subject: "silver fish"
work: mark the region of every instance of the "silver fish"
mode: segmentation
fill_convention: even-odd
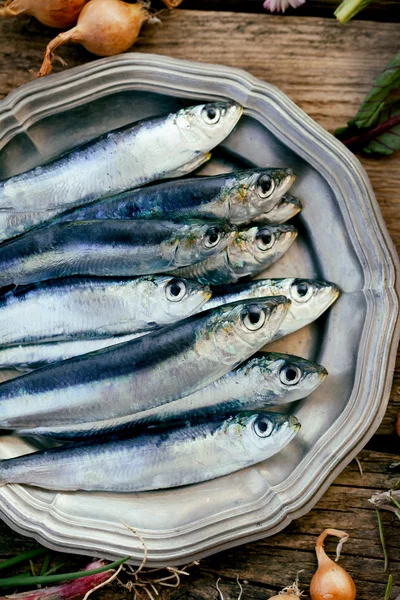
[[[269,341],[288,312],[290,301],[283,297],[276,297],[235,303],[198,314],[128,342],[42,368],[17,378],[0,384],[0,428],[27,428],[116,418],[151,408],[189,394],[217,379],[237,366]]]
[[[0,242],[26,231],[52,218],[62,211],[160,179],[181,176],[193,170],[209,158],[209,151],[220,143],[233,129],[242,114],[242,107],[233,102],[215,102],[182,109],[170,115],[153,117],[121,128],[106,134],[45,165],[0,182]]]
[[[291,441],[300,428],[300,424],[294,416],[272,413],[244,412],[233,416],[216,418],[205,422],[173,426],[154,430],[150,429],[139,435],[62,446],[49,450],[45,450],[19,457],[0,461],[0,485],[16,483],[63,491],[79,490],[113,492],[136,492],[177,487],[209,480],[231,473],[265,460],[278,452]]]
[[[266,296],[285,296],[292,301],[288,314],[274,335],[273,340],[277,339],[298,330],[314,321],[333,304],[340,294],[340,290],[334,283],[309,279],[289,278],[281,279],[262,279],[238,284],[234,286],[222,286],[213,289],[213,297],[199,310],[206,310],[220,306],[228,302],[234,302],[246,299],[254,299]]]
[[[284,224],[276,226],[250,226],[239,230],[234,239],[224,250],[215,256],[187,267],[179,268],[169,272],[177,276],[196,280],[204,284],[218,285],[237,282],[240,278],[255,275],[281,258],[294,241],[297,235],[297,231],[293,226]]]
[[[190,395],[167,404],[133,415],[114,420],[63,426],[57,426],[18,430],[20,436],[39,436],[65,440],[74,440],[91,436],[113,433],[117,430],[172,421],[181,421],[197,417],[206,418],[216,415],[247,410],[268,408],[273,405],[281,405],[298,400],[312,393],[326,378],[327,372],[324,367],[299,357],[285,354],[273,353],[263,353],[249,359],[234,370],[207,386]]]
[[[272,209],[292,183],[295,177],[291,169],[254,169],[213,176],[177,180],[137,189],[81,207],[58,218],[56,222],[69,222],[79,220],[112,219],[143,219],[147,218],[164,219],[180,219],[193,218],[226,220],[234,224],[242,224],[250,221],[258,215]]]
[[[263,224],[281,224],[292,218],[302,210],[302,204],[299,199],[289,194],[285,194],[279,201],[270,211],[262,213],[252,219],[252,223]]]
[[[147,331],[164,326],[187,317],[196,312],[211,296],[211,289],[189,280],[178,279],[170,276],[148,276],[133,279],[97,278],[67,278],[19,287],[0,296],[0,346],[11,346],[64,340],[101,338]]]
[[[191,264],[219,252],[233,239],[235,232],[229,224],[225,223],[216,224],[196,221],[181,223],[169,221],[145,220],[131,221],[106,220],[102,221],[86,221],[57,224],[36,229],[0,247],[0,286],[15,284],[24,284],[74,275],[129,277],[169,271],[173,267]]]
[[[15,369],[21,371],[30,371],[47,365],[65,360],[130,341],[140,337],[148,332],[139,333],[95,339],[76,339],[69,341],[64,341],[7,346],[0,348],[0,369]]]

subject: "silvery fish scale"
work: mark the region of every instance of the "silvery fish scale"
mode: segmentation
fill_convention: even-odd
[[[249,166],[291,166],[298,176],[290,192],[304,200],[304,209],[297,221],[300,235],[285,257],[262,275],[320,278],[337,282],[343,293],[337,302],[318,322],[273,344],[274,349],[303,356],[326,366],[330,377],[312,396],[289,407],[302,423],[302,431],[282,452],[262,464],[214,481],[173,490],[135,494],[56,493],[15,485],[0,488],[0,510],[5,521],[12,527],[54,549],[112,558],[131,554],[133,563],[141,562],[144,548],[121,521],[141,532],[148,548],[148,566],[180,564],[278,531],[313,507],[330,483],[368,441],[380,423],[388,401],[399,334],[398,311],[398,260],[367,177],[357,158],[303,112],[278,89],[236,69],[137,53],[102,60],[27,84],[9,95],[0,105],[0,178],[5,178],[56,157],[63,152],[102,133],[141,118],[173,110],[203,100],[231,98],[245,106],[245,117],[201,172],[207,174]],[[0,438],[0,457],[7,458],[34,450],[33,444],[8,435]]]

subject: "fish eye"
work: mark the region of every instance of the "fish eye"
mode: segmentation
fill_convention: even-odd
[[[292,284],[291,289],[291,295],[292,299],[298,302],[303,303],[307,302],[313,294],[313,287],[309,282],[305,281],[299,281],[301,282],[296,282]]]
[[[182,300],[186,293],[186,286],[183,281],[178,279],[174,279],[168,283],[165,289],[165,293],[167,300],[174,302],[178,302]]]
[[[255,331],[259,329],[264,325],[266,318],[265,312],[260,308],[256,306],[251,306],[246,309],[245,315],[244,313],[242,320],[244,327],[250,331]]]
[[[275,235],[268,230],[269,229],[265,229],[259,231],[256,236],[256,244],[258,248],[262,251],[268,250],[272,248],[275,242]]]
[[[261,198],[267,198],[272,195],[275,188],[275,183],[273,178],[266,174],[264,174],[259,177],[258,182],[257,189],[258,193]]]
[[[217,227],[212,227],[207,230],[207,231],[205,235],[204,242],[205,247],[208,248],[213,248],[218,245],[221,239],[221,233]]]
[[[300,381],[302,373],[301,369],[297,366],[292,364],[288,364],[283,366],[280,370],[279,375],[280,380],[282,384],[292,386],[290,385],[295,385]]]
[[[259,437],[264,438],[269,437],[272,433],[274,429],[273,423],[272,423],[271,419],[266,416],[259,416],[254,422],[253,427],[255,434]]]
[[[217,124],[220,119],[221,115],[221,111],[218,107],[212,106],[207,106],[209,107],[204,107],[201,113],[202,116],[204,121],[208,124]]]

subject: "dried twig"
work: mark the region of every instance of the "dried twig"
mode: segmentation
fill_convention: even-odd
[[[363,478],[364,473],[363,475],[363,469],[361,463],[361,461],[357,458],[359,457],[355,457],[355,459],[354,459],[356,462],[358,466],[361,478],[362,476]]]
[[[171,567],[149,569],[144,571],[147,560],[148,550],[146,543],[142,535],[135,529],[121,520],[121,523],[137,536],[143,545],[144,553],[142,561],[139,567],[135,570],[131,565],[127,565],[129,571],[124,573],[130,578],[126,583],[117,578],[118,583],[123,587],[129,591],[134,592],[134,600],[143,597],[140,592],[144,592],[150,600],[156,600],[155,596],[160,596],[158,587],[177,588],[181,582],[180,576],[189,576],[187,569],[194,565],[198,566],[199,562],[195,561],[181,568]],[[168,571],[162,577],[153,576],[161,571]]]
[[[143,568],[146,565],[148,552],[147,546],[143,538],[139,532],[124,522],[122,520],[121,523],[136,535],[139,539],[143,546],[144,550],[144,555],[141,563],[137,570],[133,572],[133,575],[137,575]]]
[[[92,589],[87,592],[83,598],[83,600],[87,600],[90,595],[95,591],[107,585],[115,579],[123,568],[123,564],[121,564],[115,572],[105,581],[92,588]]]

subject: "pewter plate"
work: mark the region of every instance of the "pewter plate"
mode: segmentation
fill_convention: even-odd
[[[387,406],[399,334],[398,307],[398,260],[367,177],[358,160],[340,143],[308,117],[278,89],[236,69],[137,53],[98,61],[21,87],[0,104],[0,179],[40,164],[106,131],[151,115],[170,111],[199,100],[233,98],[245,107],[245,116],[203,171],[209,174],[244,166],[291,166],[298,176],[292,192],[304,201],[304,209],[298,221],[300,236],[285,258],[268,271],[268,275],[324,278],[339,283],[343,293],[337,303],[318,323],[279,341],[274,348],[305,356],[326,365],[330,378],[310,397],[291,406],[303,426],[297,438],[277,456],[254,467],[211,482],[173,490],[135,494],[56,493],[15,485],[0,488],[0,510],[5,521],[13,528],[57,550],[108,557],[132,555],[132,562],[139,562],[144,552],[140,542],[120,521],[140,531],[148,548],[148,566],[180,564],[250,540],[275,533],[312,508],[329,484],[363,446],[378,427]],[[0,437],[0,457],[7,458],[34,450],[33,443],[8,436]]]

